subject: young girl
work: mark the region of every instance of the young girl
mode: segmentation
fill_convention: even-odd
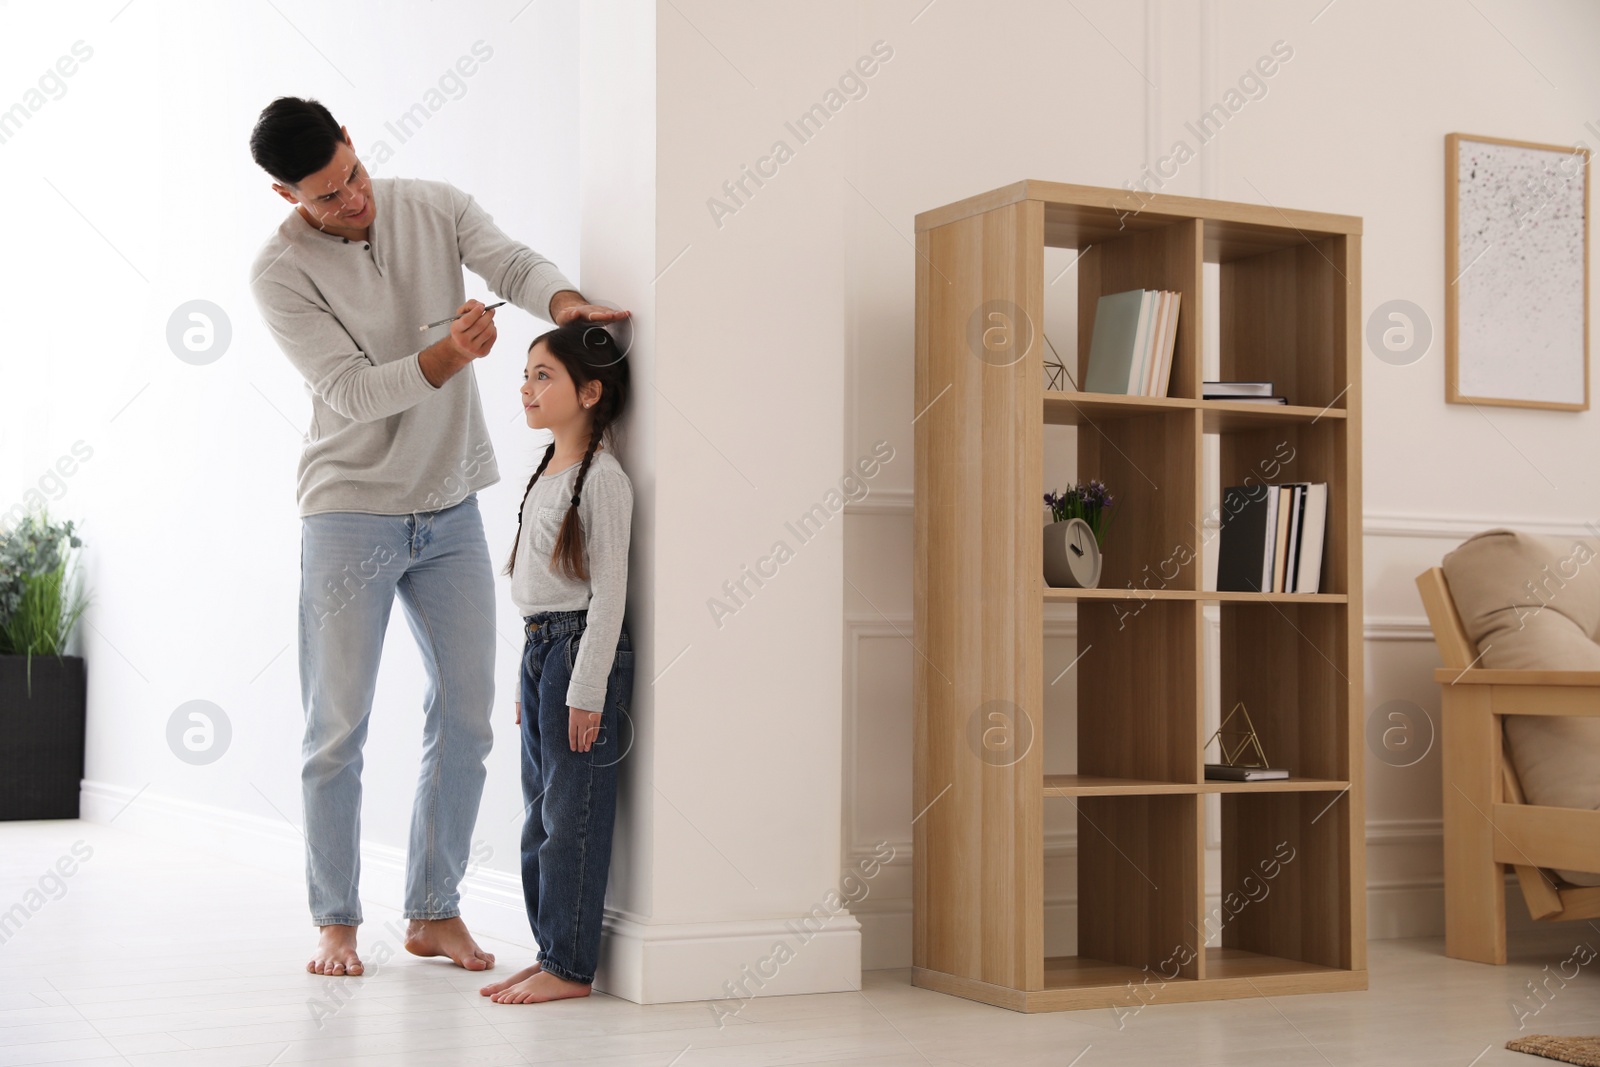
[[[530,481],[519,513],[518,533],[505,571],[526,632],[517,716],[521,729],[522,784],[527,809],[521,844],[523,884],[528,917],[540,951],[535,964],[479,991],[499,1003],[530,1003],[589,995],[597,964],[615,810],[619,735],[633,687],[633,649],[624,621],[632,500],[631,482],[612,452],[614,427],[628,403],[629,365],[609,332],[591,322],[578,320],[539,336],[530,346],[521,393],[528,427],[551,430],[555,437]]]

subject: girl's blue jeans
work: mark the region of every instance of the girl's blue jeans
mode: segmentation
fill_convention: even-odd
[[[633,736],[627,716],[633,681],[633,651],[626,621],[620,630],[598,733],[588,752],[576,752],[570,748],[567,692],[575,659],[586,630],[586,610],[541,612],[524,618],[526,638],[521,671],[521,769],[526,812],[521,844],[522,877],[526,906],[542,969],[569,981],[592,985],[599,957],[603,911],[615,817],[618,767]]]

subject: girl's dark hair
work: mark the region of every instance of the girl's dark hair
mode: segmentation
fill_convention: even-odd
[[[261,113],[250,137],[250,149],[255,162],[270,175],[283,184],[295,185],[307,176],[327,166],[344,138],[339,124],[324,105],[313,99],[280,97],[269,104]]]
[[[598,380],[602,387],[600,398],[589,410],[592,432],[575,480],[573,494],[552,551],[550,568],[558,566],[568,579],[585,580],[589,577],[578,510],[583,487],[598,445],[604,443],[615,451],[616,425],[629,402],[630,378],[626,355],[605,327],[580,318],[536,337],[528,350],[543,342],[551,354],[560,360],[571,378],[576,392],[581,396],[585,383]],[[518,528],[504,574],[513,575],[522,527],[522,513],[531,490],[553,457],[556,444],[552,441],[529,481],[518,511]]]

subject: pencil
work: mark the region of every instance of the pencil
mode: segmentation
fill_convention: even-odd
[[[429,329],[450,323],[461,316],[454,315],[440,320],[422,325],[418,327],[420,333]],[[501,301],[494,304],[488,305],[485,310],[496,308],[504,305],[507,301]]]

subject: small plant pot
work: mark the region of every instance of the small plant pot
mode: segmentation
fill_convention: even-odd
[[[79,797],[84,770],[86,683],[84,659],[74,656],[34,655],[31,659],[31,687],[29,656],[0,655],[0,769],[0,820],[78,819]]]
[[[1101,576],[1102,558],[1092,529],[1081,517],[1050,523],[1043,528],[1043,569],[1047,585],[1059,588],[1097,588]]]

